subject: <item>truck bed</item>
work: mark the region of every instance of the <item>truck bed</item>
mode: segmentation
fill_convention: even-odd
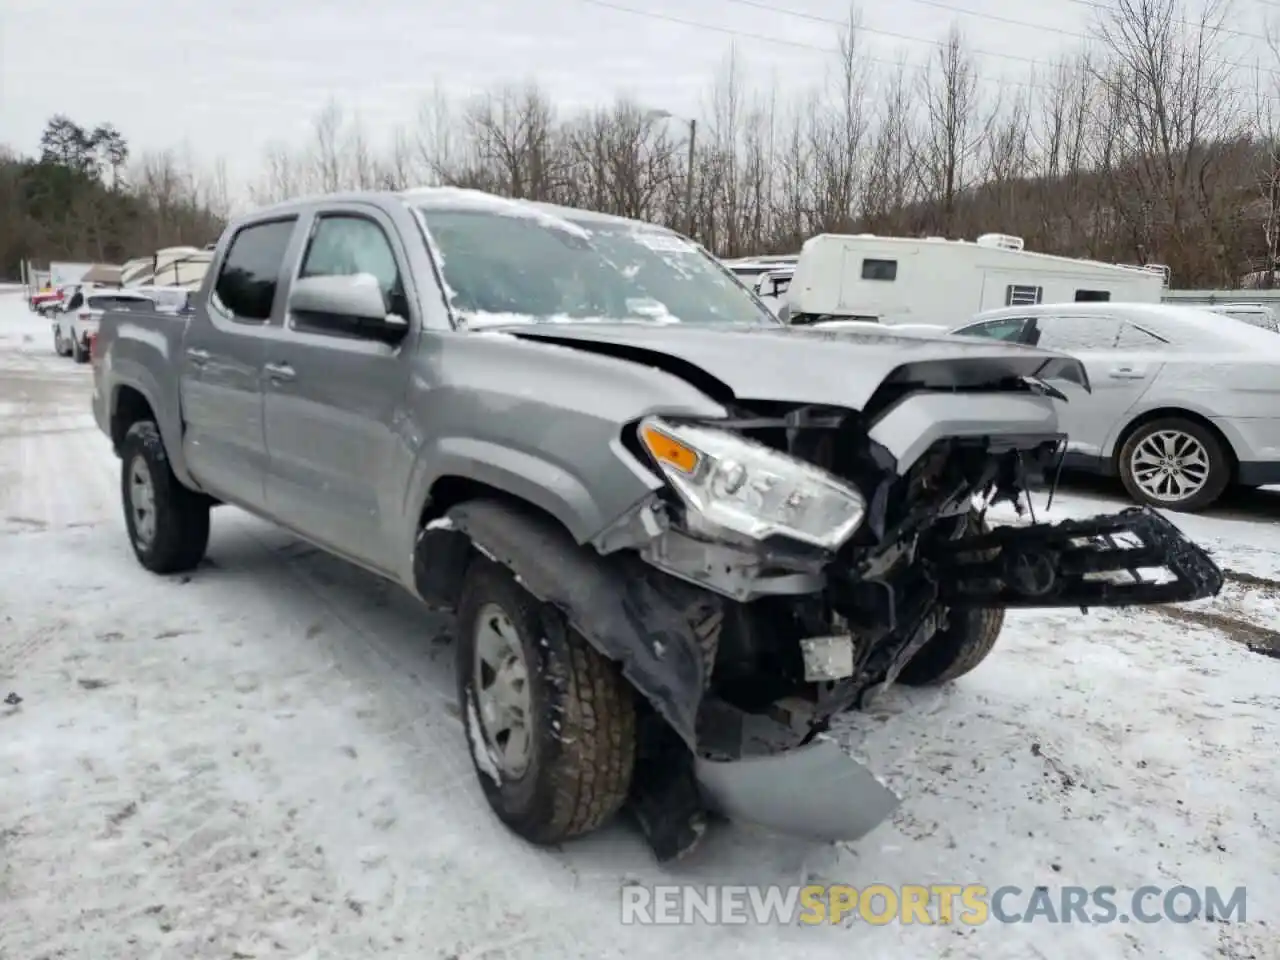
[[[120,404],[145,401],[154,413],[168,449],[180,449],[181,425],[180,403],[183,348],[189,317],[155,311],[135,310],[109,310],[101,317],[95,345],[93,407],[95,419],[117,448],[122,437],[114,435],[112,428],[113,417]]]

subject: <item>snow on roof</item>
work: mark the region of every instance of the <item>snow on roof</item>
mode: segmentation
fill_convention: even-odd
[[[515,218],[532,220],[545,227],[570,233],[583,239],[589,238],[589,232],[570,220],[549,211],[545,205],[507,198],[477,190],[453,187],[410,188],[401,195],[406,199],[429,207],[480,211]]]

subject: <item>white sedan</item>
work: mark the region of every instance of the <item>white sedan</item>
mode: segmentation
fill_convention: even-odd
[[[1071,383],[1052,382],[1066,397],[1059,416],[1069,441],[1066,464],[1120,477],[1129,495],[1139,503],[1191,512],[1210,506],[1233,483],[1252,487],[1280,483],[1280,336],[1230,317],[1200,309],[1164,305],[1093,302],[1010,307],[983,313],[951,332],[967,336],[991,337],[1062,351],[1083,360],[1091,383],[1091,392]]]

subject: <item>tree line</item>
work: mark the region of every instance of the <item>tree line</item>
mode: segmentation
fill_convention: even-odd
[[[1092,42],[1022,82],[986,76],[969,41],[954,26],[925,61],[885,65],[870,57],[855,9],[838,35],[829,83],[799,92],[760,88],[735,50],[729,53],[697,125],[690,164],[688,125],[629,99],[566,116],[535,83],[506,85],[461,102],[432,91],[411,123],[376,132],[334,102],[317,114],[306,142],[273,144],[248,194],[256,204],[319,191],[447,184],[595,209],[688,230],[721,257],[796,251],[806,238],[823,231],[972,238],[987,231],[1024,236],[1028,249],[1118,262],[1167,264],[1175,287],[1236,286],[1244,276],[1269,285],[1280,242],[1280,60],[1249,69],[1233,58],[1227,8],[1214,0],[1190,18],[1175,0],[1116,0],[1100,9]],[[195,176],[170,153],[128,164],[127,144],[108,126],[48,141],[39,160],[0,164],[0,262],[8,266],[13,240],[5,191],[14,170],[82,179],[102,195],[131,203],[106,216],[107,203],[24,210],[36,228],[26,246],[70,256],[71,250],[108,254],[176,242],[206,242],[229,206],[225,175]]]
[[[20,157],[0,150],[0,279],[18,279],[24,259],[42,267],[55,260],[117,263],[173,245],[203,245],[217,238],[229,208],[225,177],[193,175],[194,166],[169,151],[133,158],[126,138],[110,123],[87,127],[59,114],[47,122],[37,157]]]

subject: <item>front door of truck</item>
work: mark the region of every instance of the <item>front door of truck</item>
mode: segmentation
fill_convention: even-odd
[[[180,370],[181,407],[184,424],[183,453],[192,475],[211,495],[260,513],[265,507],[266,450],[263,423],[263,390],[261,374],[267,331],[283,309],[284,267],[297,224],[297,216],[251,223],[237,230],[218,265],[217,279],[205,303],[191,315],[182,344],[183,354],[172,359],[174,369]]]
[[[295,276],[300,278],[370,274],[377,279],[388,313],[403,317],[409,325],[403,339],[393,344],[369,335],[360,325],[336,316],[286,311],[283,324],[274,331],[265,356],[265,431],[269,458],[267,497],[270,514],[302,535],[348,557],[389,573],[403,565],[394,554],[403,538],[392,527],[403,514],[403,481],[394,468],[395,457],[413,438],[404,435],[403,403],[409,388],[410,362],[418,324],[405,292],[406,259],[393,226],[380,211],[367,205],[334,203],[318,210],[310,222]]]

